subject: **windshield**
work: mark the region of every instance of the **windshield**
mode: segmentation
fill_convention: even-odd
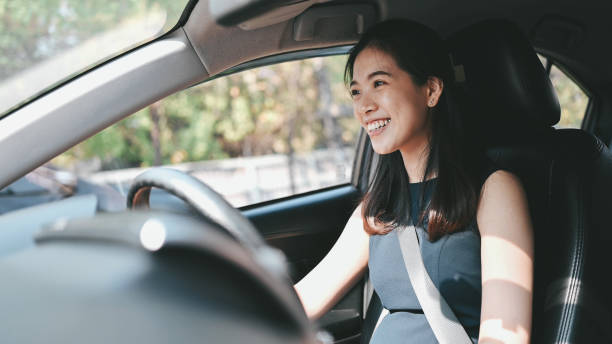
[[[59,83],[97,64],[165,33],[176,24],[188,0],[44,0],[34,1],[0,0],[0,84],[0,118],[23,103]]]

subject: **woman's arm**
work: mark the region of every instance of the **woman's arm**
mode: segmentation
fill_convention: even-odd
[[[300,298],[309,319],[317,319],[327,312],[355,283],[361,276],[367,266],[369,238],[363,227],[360,204],[354,211],[339,238],[330,251],[317,266],[295,285],[295,289]]]
[[[508,172],[499,170],[495,172],[486,180],[481,193],[477,214],[477,221],[481,236],[482,294],[481,317],[479,343],[529,343],[531,328],[533,284],[533,238],[532,227],[524,189],[516,176]]]

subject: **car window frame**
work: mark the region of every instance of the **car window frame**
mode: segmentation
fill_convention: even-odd
[[[595,93],[573,72],[566,65],[550,56],[538,50],[538,55],[545,59],[546,65],[545,63],[544,69],[547,76],[550,80],[550,75],[553,65],[558,69],[580,89],[588,98],[587,105],[581,122],[580,129],[591,132],[592,130],[592,124],[594,120],[593,111],[592,111],[594,100],[596,97]]]
[[[235,208],[244,211],[249,210],[312,195],[318,193],[351,187],[358,188],[363,195],[367,186],[368,178],[362,176],[368,172],[363,166],[369,166],[368,161],[371,161],[371,149],[369,149],[369,141],[367,135],[361,127],[358,136],[354,143],[355,154],[352,164],[352,169],[348,181],[341,183],[303,192],[239,206]],[[253,60],[237,65],[222,72],[209,77],[197,83],[168,95],[161,100],[172,95],[220,78],[257,68],[284,63],[309,59],[313,58],[343,55],[348,55],[353,45],[342,45],[338,46],[297,51],[268,56]],[[99,133],[118,123],[114,122]],[[135,112],[123,118],[127,118],[137,113]],[[88,139],[86,139],[69,148],[71,148]]]
[[[251,209],[291,199],[337,188],[345,187],[351,185],[359,189],[362,194],[364,194],[368,185],[370,160],[372,160],[372,154],[368,137],[362,127],[359,132],[359,136],[355,143],[355,155],[351,175],[349,182],[296,194],[275,199],[243,206],[237,209],[246,210]],[[275,64],[311,58],[348,54],[354,45],[342,45],[338,46],[299,51],[273,55],[250,61],[240,64],[214,76],[202,82],[203,83],[214,79],[254,68]]]
[[[368,183],[369,177],[369,162],[372,158],[372,152],[368,137],[362,127],[355,143],[355,153],[351,175],[348,182],[295,194],[241,206],[236,208],[242,211],[246,211],[312,195],[317,193],[340,189],[350,186],[357,188],[361,194],[365,193]],[[296,51],[272,55],[249,61],[240,64],[214,75],[191,87],[195,87],[201,84],[223,77],[251,69],[277,64],[314,58],[349,54],[354,45],[340,45],[330,47]]]
[[[310,195],[331,190],[343,188],[350,186],[357,188],[362,195],[366,193],[369,182],[373,159],[374,155],[369,138],[366,132],[361,128],[357,139],[355,143],[355,153],[351,175],[348,182],[305,192],[242,206],[237,208],[243,211],[248,210]],[[312,49],[273,55],[257,59],[240,64],[201,82],[203,83],[218,78],[250,69],[275,64],[312,58],[348,54],[355,45],[341,45],[331,47]]]
[[[347,182],[286,196],[253,203],[237,207],[236,208],[242,211],[250,210],[291,200],[309,196],[317,193],[340,189],[350,186],[357,188],[363,195],[368,182],[368,170],[363,168],[369,165],[367,162],[371,160],[371,156],[369,146],[369,141],[362,127],[355,143],[355,155],[349,181]],[[329,47],[296,51],[267,56],[242,63],[210,77],[197,84],[193,85],[189,88],[198,86],[207,82],[251,69],[289,62],[303,60],[320,57],[343,55],[349,54],[354,45],[340,45]]]

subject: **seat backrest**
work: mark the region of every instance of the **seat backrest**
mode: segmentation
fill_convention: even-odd
[[[610,325],[611,295],[603,289],[604,281],[601,270],[612,256],[606,248],[612,243],[610,231],[612,220],[604,210],[611,210],[609,196],[612,192],[612,156],[602,143],[592,135],[582,130],[555,130],[552,126],[559,121],[559,103],[549,79],[527,38],[513,23],[500,20],[492,20],[472,25],[448,38],[459,79],[464,101],[471,106],[465,117],[469,134],[495,163],[519,176],[526,191],[534,227],[535,259],[533,306],[532,341],[539,343],[611,342]]]

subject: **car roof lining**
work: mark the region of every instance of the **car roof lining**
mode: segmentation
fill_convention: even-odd
[[[353,5],[341,3],[327,3],[314,6],[303,12],[298,18],[314,14],[315,18],[309,19],[315,27],[309,28],[315,32],[310,39],[300,40],[294,38],[299,34],[294,28],[295,18],[283,22],[253,30],[243,30],[237,26],[225,27],[216,23],[210,14],[207,2],[201,1],[195,7],[190,18],[185,25],[185,31],[202,62],[211,77],[215,75],[240,64],[260,58],[275,55],[296,51],[354,44],[359,39],[358,24],[358,16],[362,15],[367,22],[365,26],[377,20],[376,7],[370,4],[363,4]],[[347,11],[353,11],[348,16]]]
[[[209,73],[213,75],[245,62],[272,55],[295,51],[354,44],[358,38],[347,26],[354,25],[350,20],[343,19],[341,14],[359,6],[371,8],[376,21],[398,17],[411,19],[427,24],[446,37],[464,27],[485,19],[507,19],[516,23],[528,36],[535,47],[571,69],[574,75],[585,83],[607,83],[612,77],[612,67],[608,62],[612,56],[612,47],[600,43],[607,41],[607,33],[612,31],[612,25],[606,18],[611,7],[599,0],[585,0],[578,3],[571,0],[543,0],[536,2],[525,0],[510,0],[490,2],[486,0],[444,1],[406,1],[372,0],[353,2],[335,0],[317,4],[309,8],[297,18],[324,8],[338,16],[321,15],[316,29],[317,33],[313,39],[305,41],[296,41],[296,18],[254,30],[244,30],[236,26],[225,27],[216,23],[209,10],[208,1],[198,2],[185,26],[185,30],[195,49]],[[567,28],[572,26],[579,28],[583,32],[569,47],[565,39]],[[538,29],[544,22],[546,30]],[[588,53],[597,50],[598,54]]]

